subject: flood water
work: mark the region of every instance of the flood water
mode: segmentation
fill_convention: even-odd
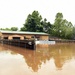
[[[23,48],[17,47],[6,45],[0,44],[0,75],[75,75],[75,44],[71,43],[72,44],[67,43],[69,44],[60,44],[50,45],[47,47],[43,46],[45,47],[41,46],[41,47],[39,46],[35,49],[37,50],[28,50]]]

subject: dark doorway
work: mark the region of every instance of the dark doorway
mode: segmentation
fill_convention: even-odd
[[[13,37],[14,40],[20,40],[20,37]]]
[[[8,37],[4,37],[4,39],[8,39]]]

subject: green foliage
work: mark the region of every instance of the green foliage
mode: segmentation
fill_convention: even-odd
[[[11,30],[10,28],[0,28],[0,30],[12,31]]]
[[[42,16],[38,14],[40,13],[37,11],[33,11],[32,14],[29,14],[24,24],[24,26],[19,30],[24,31],[37,32],[42,32],[51,33],[51,28],[52,26],[50,22],[47,22],[47,21],[46,17],[43,21],[42,18]]]
[[[62,13],[57,13],[56,16],[55,21],[53,27],[52,34],[55,36],[60,37],[60,34],[62,25],[63,17]]]
[[[24,24],[24,26],[19,30],[24,31],[37,32],[45,32],[52,35],[56,37],[62,38],[69,39],[73,38],[75,35],[73,32],[74,30],[72,23],[67,21],[66,19],[63,19],[63,14],[61,13],[57,13],[55,17],[55,20],[53,26],[49,21],[48,23],[46,17],[43,21],[41,15],[40,16],[38,11],[33,11],[32,14],[29,14]]]
[[[74,39],[75,41],[75,25],[73,28],[72,39]]]
[[[43,32],[49,33],[50,34],[51,33],[51,29],[52,25],[49,21],[48,23],[46,17],[41,23],[43,27]]]
[[[38,11],[33,11],[32,14],[29,14],[25,22],[24,27],[21,28],[21,31],[25,31],[38,32],[42,32],[43,30],[41,23],[42,19],[41,14],[40,16]]]
[[[65,19],[63,19],[63,17],[62,13],[58,13],[57,12],[56,17],[53,27],[52,32],[53,35],[61,38],[70,39],[72,38],[72,31],[73,33],[72,29],[73,31],[73,26],[71,22],[69,22]]]
[[[10,28],[0,28],[0,30],[11,31],[17,31],[19,29],[16,27],[12,27]]]
[[[56,14],[54,24],[52,24],[49,22],[48,22],[46,18],[43,20],[42,21],[42,16],[40,15],[38,11],[33,11],[32,14],[29,14],[24,24],[23,23],[23,27],[20,28],[21,31],[25,31],[36,32],[44,32],[59,38],[68,39],[75,39],[75,26],[73,26],[71,22],[69,22],[65,19],[63,19],[63,14],[62,13],[58,13]],[[0,30],[14,31],[17,31],[19,29],[16,27],[12,27],[10,28],[0,28]]]
[[[16,27],[11,27],[12,32],[13,31],[17,31],[19,29]]]

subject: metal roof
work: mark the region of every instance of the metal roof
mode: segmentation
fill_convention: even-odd
[[[49,34],[41,32],[30,32],[18,31],[0,31],[2,33],[15,34],[27,34],[40,35],[49,35]]]

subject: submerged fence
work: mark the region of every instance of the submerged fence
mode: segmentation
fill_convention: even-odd
[[[4,44],[8,44],[9,45],[21,47],[34,50],[36,49],[35,41],[33,40],[0,40],[0,43]]]

